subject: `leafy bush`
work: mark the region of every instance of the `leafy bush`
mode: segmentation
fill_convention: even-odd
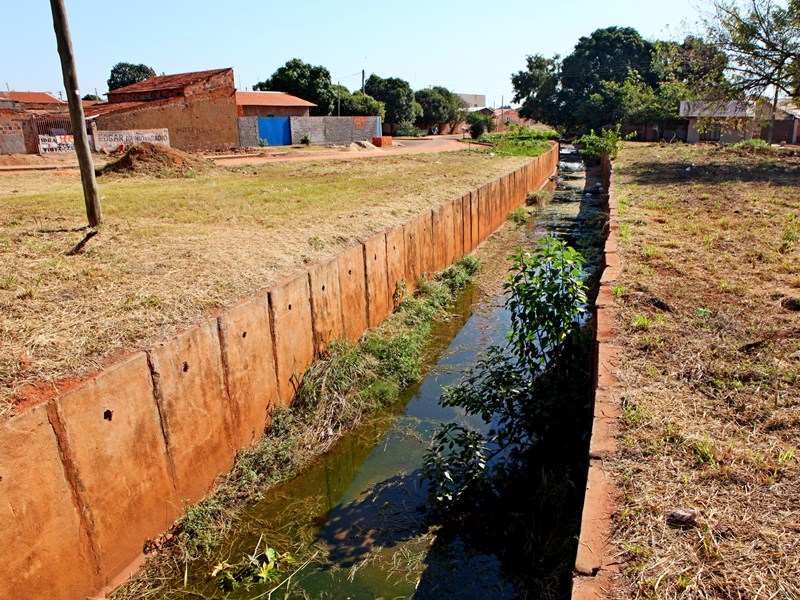
[[[311,142],[311,140],[308,134],[304,134],[300,141],[301,144],[305,146],[310,146]]]
[[[547,140],[558,139],[558,133],[552,130],[536,130],[522,126],[512,126],[508,133],[484,134],[480,139],[493,145],[492,151],[501,155],[534,156],[542,155],[550,146]]]
[[[503,478],[533,446],[545,438],[553,423],[559,396],[548,392],[554,379],[567,376],[569,352],[576,342],[587,299],[583,276],[583,258],[577,251],[553,237],[545,237],[534,254],[520,250],[510,257],[513,264],[505,288],[510,294],[505,304],[511,315],[511,329],[506,347],[491,346],[462,384],[446,390],[441,402],[445,406],[459,407],[468,415],[478,415],[491,429],[486,435],[458,423],[444,425],[436,433],[424,462],[424,475],[429,484],[429,498],[435,511],[449,512],[468,498],[474,502],[476,494],[493,494]]]
[[[620,126],[615,129],[602,130],[599,136],[592,129],[589,134],[584,134],[577,142],[583,146],[581,153],[585,158],[592,159],[601,159],[606,157],[612,159],[616,158],[624,139],[620,132]]]
[[[480,112],[472,112],[467,117],[467,121],[472,139],[478,139],[486,132],[492,132],[495,128],[495,123],[493,117],[484,114]]]

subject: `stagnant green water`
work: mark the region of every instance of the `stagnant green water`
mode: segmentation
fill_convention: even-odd
[[[274,488],[263,502],[249,508],[228,548],[229,561],[235,562],[266,543],[282,552],[291,552],[300,562],[289,580],[271,594],[275,598],[513,598],[525,596],[524,577],[510,570],[488,543],[473,544],[466,535],[442,536],[426,527],[425,488],[419,469],[433,431],[441,422],[464,421],[478,428],[486,427],[480,420],[467,418],[457,409],[438,406],[443,386],[457,384],[490,344],[503,344],[510,322],[502,298],[488,297],[471,288],[464,291],[450,310],[450,318],[437,325],[429,347],[428,375],[391,407],[365,421],[297,477]],[[523,236],[532,246],[544,233],[557,233],[579,242],[597,234],[602,200],[584,193],[588,186],[580,164],[562,160],[561,175],[553,201],[535,215]],[[274,584],[221,594],[209,574],[214,565],[200,565],[190,576],[189,597],[266,598]]]

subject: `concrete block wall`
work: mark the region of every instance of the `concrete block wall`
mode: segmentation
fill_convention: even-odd
[[[325,145],[326,141],[325,136],[325,117],[290,117],[290,124],[292,144],[299,144],[304,135],[308,135],[312,145]]]
[[[473,250],[530,191],[544,184],[557,165],[558,146],[512,174],[421,213],[404,226],[376,234],[333,259],[281,280],[268,290],[144,352],[140,352],[93,377],[74,390],[0,425],[0,558],[7,576],[0,578],[0,598],[31,599],[45,598],[82,599],[136,570],[144,541],[166,530],[188,502],[197,500],[210,490],[216,476],[231,467],[237,451],[259,440],[274,405],[291,403],[305,369],[333,338],[359,338],[367,327],[377,325],[394,308],[404,280],[410,290],[424,274],[434,272]]]
[[[258,130],[258,117],[238,117],[239,139],[239,146],[247,148],[252,147],[256,147],[260,145],[260,138]]]
[[[355,141],[369,141],[380,134],[380,117],[328,117],[290,117],[290,125],[293,144],[299,144],[304,135],[308,135],[313,145],[348,145]]]

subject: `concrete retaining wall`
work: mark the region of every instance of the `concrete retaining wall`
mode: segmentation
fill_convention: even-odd
[[[209,491],[216,476],[231,467],[237,451],[261,438],[272,405],[291,403],[304,370],[332,339],[346,336],[357,339],[394,309],[405,280],[412,289],[420,276],[443,268],[479,245],[531,191],[542,186],[557,167],[558,147],[495,182],[426,210],[405,225],[376,235],[330,261],[291,276],[261,294],[146,351],[134,355],[83,383],[76,389],[0,425],[0,560],[7,574],[0,579],[0,598],[33,599],[82,599],[136,570],[144,541],[165,531],[189,501],[195,501]]]
[[[612,525],[611,515],[615,507],[618,492],[611,476],[605,471],[603,461],[616,452],[622,390],[615,375],[622,349],[613,344],[614,325],[616,314],[612,287],[618,281],[621,269],[617,251],[618,215],[611,163],[606,160],[603,164],[604,185],[609,192],[609,219],[604,254],[604,268],[595,305],[596,321],[594,365],[595,381],[594,414],[589,451],[589,467],[579,541],[574,573],[572,595],[573,600],[584,600],[613,597],[613,577],[618,571],[615,549],[611,547]]]

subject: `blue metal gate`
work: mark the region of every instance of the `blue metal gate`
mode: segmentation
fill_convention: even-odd
[[[267,118],[258,118],[258,132],[260,140],[266,140],[267,145],[272,146],[291,145],[292,141],[291,136],[290,117],[269,117]]]

